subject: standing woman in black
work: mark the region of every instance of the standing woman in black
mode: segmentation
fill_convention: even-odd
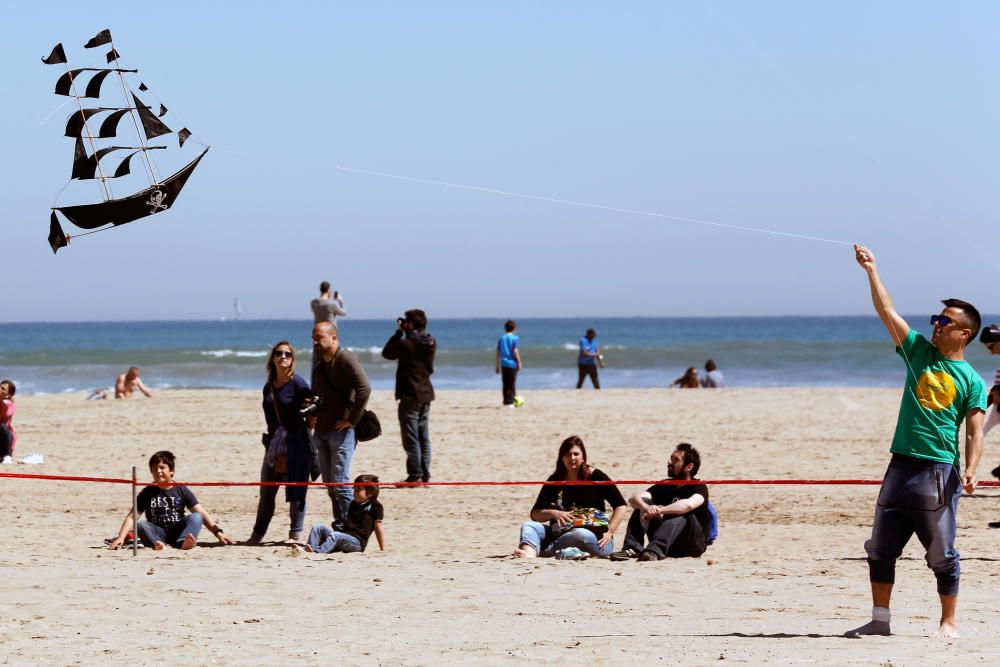
[[[304,379],[295,373],[295,350],[289,342],[281,341],[273,347],[267,362],[267,381],[263,388],[263,410],[267,426],[267,433],[263,440],[265,451],[260,477],[262,482],[309,482],[312,458],[305,418],[299,411],[305,399],[311,395],[310,387]],[[305,519],[307,486],[285,486],[285,499],[290,505],[290,528],[288,532],[288,541],[301,542]],[[261,486],[256,520],[252,534],[247,543],[258,544],[263,540],[275,511],[275,501],[279,486]],[[284,448],[279,444],[284,430]]]

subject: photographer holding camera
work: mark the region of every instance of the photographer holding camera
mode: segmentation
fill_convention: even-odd
[[[403,447],[407,456],[406,464],[407,474],[404,482],[428,482],[430,478],[431,448],[428,425],[430,404],[435,398],[434,390],[430,380],[436,351],[436,340],[426,332],[427,317],[421,309],[413,309],[405,312],[404,317],[397,319],[397,330],[386,343],[381,355],[388,360],[398,360],[395,383],[395,397],[398,401],[398,416]]]
[[[356,356],[340,346],[337,327],[329,322],[320,322],[313,327],[312,339],[321,359],[312,372],[312,389],[316,398],[304,407],[302,412],[308,415],[309,426],[316,428],[313,437],[318,450],[323,482],[350,482],[350,468],[357,441],[354,428],[362,416],[371,393],[371,388],[365,372]],[[335,530],[342,529],[354,493],[350,486],[330,486],[327,490],[332,502]]]

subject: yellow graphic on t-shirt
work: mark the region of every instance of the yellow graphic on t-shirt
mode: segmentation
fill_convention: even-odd
[[[919,379],[915,391],[916,397],[923,408],[936,411],[950,408],[956,396],[957,390],[953,379],[946,372],[926,370]]]

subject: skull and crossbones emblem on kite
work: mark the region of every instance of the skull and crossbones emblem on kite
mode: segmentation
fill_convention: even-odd
[[[64,191],[76,182],[93,181],[98,184],[102,201],[53,206],[50,221],[49,243],[54,253],[68,245],[71,237],[63,232],[57,212],[77,227],[88,231],[77,236],[95,233],[163,212],[171,207],[209,147],[192,138],[192,133],[185,127],[175,132],[161,119],[169,112],[161,101],[158,114],[141,99],[153,95],[145,83],[138,79],[138,70],[124,68],[109,31],[105,28],[83,46],[88,49],[108,45],[105,67],[86,67],[70,69],[62,43],[57,44],[42,62],[49,65],[64,64],[66,69],[56,83],[55,94],[75,99],[76,108],[67,120],[65,135],[75,141],[71,178]],[[153,152],[180,153],[181,166],[165,177],[160,177],[160,170],[153,158]],[[102,95],[102,86],[108,78],[118,82],[115,102],[105,101],[114,94]],[[183,153],[191,153],[192,146],[183,147],[189,141],[204,148],[184,165]],[[173,134],[177,137],[176,147],[152,142]],[[128,142],[120,138],[119,130],[134,137],[136,145],[121,145]],[[137,155],[142,171],[132,172],[133,160]],[[124,156],[118,163],[109,165],[110,157]]]

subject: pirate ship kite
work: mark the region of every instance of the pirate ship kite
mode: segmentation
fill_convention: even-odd
[[[152,155],[156,152],[183,151],[184,145],[193,135],[186,127],[174,132],[162,119],[168,110],[161,102],[158,113],[142,101],[142,96],[150,95],[148,87],[136,77],[138,70],[124,68],[109,31],[105,28],[83,46],[88,49],[109,45],[106,57],[107,67],[86,67],[70,69],[61,42],[41,61],[49,65],[64,64],[67,70],[56,82],[55,94],[74,98],[77,108],[68,118],[64,135],[76,140],[70,181],[97,181],[103,201],[52,207],[48,242],[54,253],[69,243],[71,237],[63,232],[56,211],[75,226],[88,231],[77,236],[95,233],[163,212],[171,207],[209,147],[191,139],[203,148],[198,155],[163,179]],[[107,103],[101,91],[105,87],[118,89],[121,101],[117,104]],[[123,145],[119,132],[129,133],[129,124],[138,145]],[[150,143],[176,134],[176,146]],[[137,157],[146,176],[132,174],[133,158]],[[121,86],[105,86],[106,82],[116,80]],[[132,90],[131,80],[138,82],[138,91]],[[116,164],[109,165],[113,157],[122,157]]]

